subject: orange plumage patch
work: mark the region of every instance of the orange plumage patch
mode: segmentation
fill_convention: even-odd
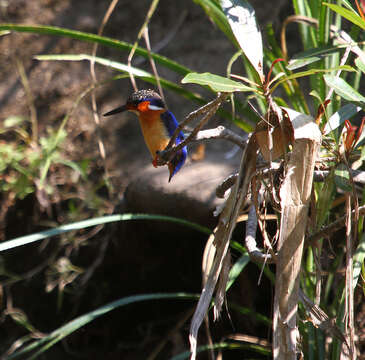
[[[150,103],[149,101],[144,101],[140,103],[139,103],[137,107],[138,111],[142,112],[142,113],[150,111],[149,107]]]
[[[150,151],[152,158],[154,159],[156,155],[156,151],[164,150],[167,145],[169,141],[169,137],[161,119],[158,111],[149,111],[147,112],[140,112],[140,116],[139,118],[142,131],[146,144]]]

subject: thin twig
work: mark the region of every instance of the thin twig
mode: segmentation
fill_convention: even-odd
[[[312,25],[318,25],[318,21],[315,19],[306,16],[300,15],[291,15],[286,18],[283,23],[280,36],[281,38],[281,48],[284,59],[288,59],[287,47],[286,36],[286,29],[289,24],[293,22],[296,22],[304,24]]]
[[[338,219],[332,223],[327,226],[323,227],[321,230],[314,234],[313,234],[306,239],[306,246],[312,245],[315,242],[323,238],[327,238],[334,232],[344,227],[346,222],[346,216],[342,216],[342,217]],[[358,207],[359,216],[360,215],[365,215],[365,205]],[[354,216],[355,214],[355,210],[352,210],[351,215]]]
[[[135,91],[139,90],[138,89],[134,76],[131,70],[132,67],[131,64],[134,54],[138,45],[139,41],[144,33],[147,26],[150,20],[154,13],[159,2],[159,0],[154,0],[151,4],[151,5],[147,14],[144,22],[137,36],[137,38],[129,54],[128,59],[129,74],[132,85]]]
[[[237,173],[229,176],[217,187],[216,192],[216,196],[219,198],[224,198],[224,195],[228,189],[232,187],[238,176]],[[354,170],[350,169],[351,174],[354,182],[355,183],[365,184],[365,172],[360,170]],[[257,171],[259,173],[264,177],[268,177],[270,173],[276,174],[280,168],[280,164],[275,162],[272,163],[272,168],[264,168]],[[322,182],[332,173],[328,170],[315,170],[314,175],[313,182]]]
[[[335,38],[341,44],[347,46],[345,47],[350,47],[350,51],[357,55],[364,63],[365,59],[365,54],[363,50],[359,47],[345,31],[339,29],[335,26],[331,24],[330,31],[331,37]],[[286,28],[289,23],[294,22],[305,24],[310,26],[314,26],[318,27],[319,21],[313,18],[301,15],[292,15],[285,19],[281,31],[281,45],[283,56],[286,60],[288,57],[287,53],[286,38]]]
[[[104,164],[104,169],[106,178],[109,178],[106,163],[106,158],[105,147],[102,138],[100,130],[100,121],[97,109],[96,99],[94,90],[91,94],[92,110],[94,121],[96,125],[96,131],[99,150],[102,159]],[[103,32],[104,28],[116,6],[119,0],[112,0],[104,16],[100,26],[98,30],[98,35],[101,36]],[[98,44],[99,43],[95,43],[92,50],[92,57],[90,61],[90,71],[92,79],[92,83],[94,86],[97,84],[97,80],[95,70],[95,57],[97,52]]]
[[[157,85],[159,92],[160,95],[163,101],[166,103],[164,96],[163,90],[161,85],[160,78],[158,74],[156,65],[154,60],[152,56],[151,55],[151,48],[149,36],[148,25],[146,25],[145,29],[143,33],[143,34],[148,52],[148,55],[152,70],[153,70],[153,73],[156,79]]]
[[[152,51],[155,53],[159,52],[165,48],[177,34],[184,22],[188,14],[188,10],[184,10],[176,21],[174,21],[174,26],[173,28],[169,28],[169,31],[164,35],[166,36],[155,45],[151,47]],[[142,57],[137,58],[134,63],[137,67],[138,66],[142,64],[146,61],[146,58]]]

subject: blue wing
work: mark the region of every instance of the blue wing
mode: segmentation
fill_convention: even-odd
[[[185,145],[180,151],[176,153],[175,157],[172,159],[169,166],[170,173],[169,182],[173,176],[178,172],[183,165],[187,157],[187,149]],[[174,115],[169,111],[167,111],[161,114],[161,118],[163,121],[165,127],[170,138],[174,133],[178,125],[178,123]],[[176,140],[175,144],[178,145],[184,140],[184,136],[182,132],[180,132]]]

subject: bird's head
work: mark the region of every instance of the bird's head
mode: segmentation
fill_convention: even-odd
[[[127,100],[126,104],[119,107],[104,114],[104,116],[108,116],[113,115],[120,112],[129,111],[134,112],[138,114],[144,113],[152,111],[157,111],[161,112],[166,110],[166,107],[162,99],[159,94],[152,90],[140,90],[133,93]]]

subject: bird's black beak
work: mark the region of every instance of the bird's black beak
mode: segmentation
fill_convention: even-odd
[[[102,115],[104,116],[108,116],[116,114],[122,112],[127,111],[128,109],[127,105],[122,105],[124,106],[121,106]]]

